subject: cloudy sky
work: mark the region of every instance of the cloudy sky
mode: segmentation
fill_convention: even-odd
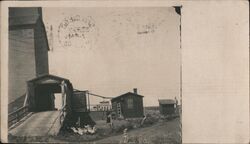
[[[133,88],[138,88],[138,93],[144,96],[144,106],[158,105],[158,99],[179,98],[180,80],[180,31],[179,27],[180,21],[180,17],[172,7],[147,7],[114,8],[110,7],[108,8],[43,8],[43,18],[47,33],[50,48],[49,55],[49,69],[50,73],[70,79],[74,88],[82,90],[88,90],[94,93],[105,96],[114,97],[133,90]],[[90,99],[93,104],[103,100],[95,97]]]

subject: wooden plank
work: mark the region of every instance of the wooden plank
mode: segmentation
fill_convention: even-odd
[[[21,124],[15,128],[9,131],[10,134],[14,136],[40,136],[55,135],[59,133],[60,128],[61,128],[59,119],[60,113],[60,111],[47,111],[43,112],[35,113],[34,114]]]

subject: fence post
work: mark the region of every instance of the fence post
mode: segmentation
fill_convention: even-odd
[[[17,121],[19,121],[19,112],[17,110],[16,117]]]

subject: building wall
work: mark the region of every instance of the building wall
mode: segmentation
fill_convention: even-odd
[[[48,74],[49,73],[48,56],[48,45],[46,33],[42,19],[38,19],[38,21],[35,26],[34,29],[34,38],[35,48],[36,66],[36,76],[40,76],[44,74]]]
[[[123,99],[122,101],[120,97],[112,102],[112,107],[114,111],[116,114],[117,116],[117,112],[116,105],[119,101],[121,103],[122,113],[125,119],[126,118],[130,118],[143,117],[144,113],[143,108],[143,98],[141,97],[136,96],[132,95],[129,95],[122,97]],[[133,99],[133,108],[128,108],[128,99]]]
[[[35,56],[34,39],[34,30],[30,28],[31,29],[27,29],[13,30],[9,31],[9,103],[13,101],[19,97],[25,94],[26,88],[26,81],[36,76]]]
[[[116,108],[117,104],[117,101],[112,101],[112,110],[117,116],[117,106]]]
[[[160,104],[160,113],[164,115],[174,114],[175,110],[174,104]]]
[[[86,112],[87,110],[87,105],[86,92],[74,92],[73,98],[72,101],[72,108],[74,111],[81,112]]]
[[[49,69],[48,68],[48,47],[47,40],[41,17],[41,8],[10,8],[9,11],[9,71],[9,98],[8,102],[10,103],[14,101],[18,98],[26,93],[26,81],[36,77],[43,74],[48,74]]]
[[[123,105],[124,110],[123,108],[124,117],[128,118],[143,117],[144,113],[143,112],[143,106],[142,97],[134,96],[135,95],[130,95],[126,97],[125,96],[124,107]],[[128,101],[130,98],[133,99],[133,108],[129,109],[131,108],[128,108]]]
[[[107,111],[111,110],[111,105],[107,104],[99,104],[97,105],[96,105],[98,112],[99,110],[102,111]]]

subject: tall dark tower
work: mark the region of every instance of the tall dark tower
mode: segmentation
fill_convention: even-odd
[[[26,89],[26,81],[38,76],[50,73],[49,72],[48,61],[48,52],[49,48],[45,29],[44,24],[42,18],[42,9],[34,7],[31,8],[27,7],[9,8],[9,103],[10,103],[21,98],[25,95]]]

